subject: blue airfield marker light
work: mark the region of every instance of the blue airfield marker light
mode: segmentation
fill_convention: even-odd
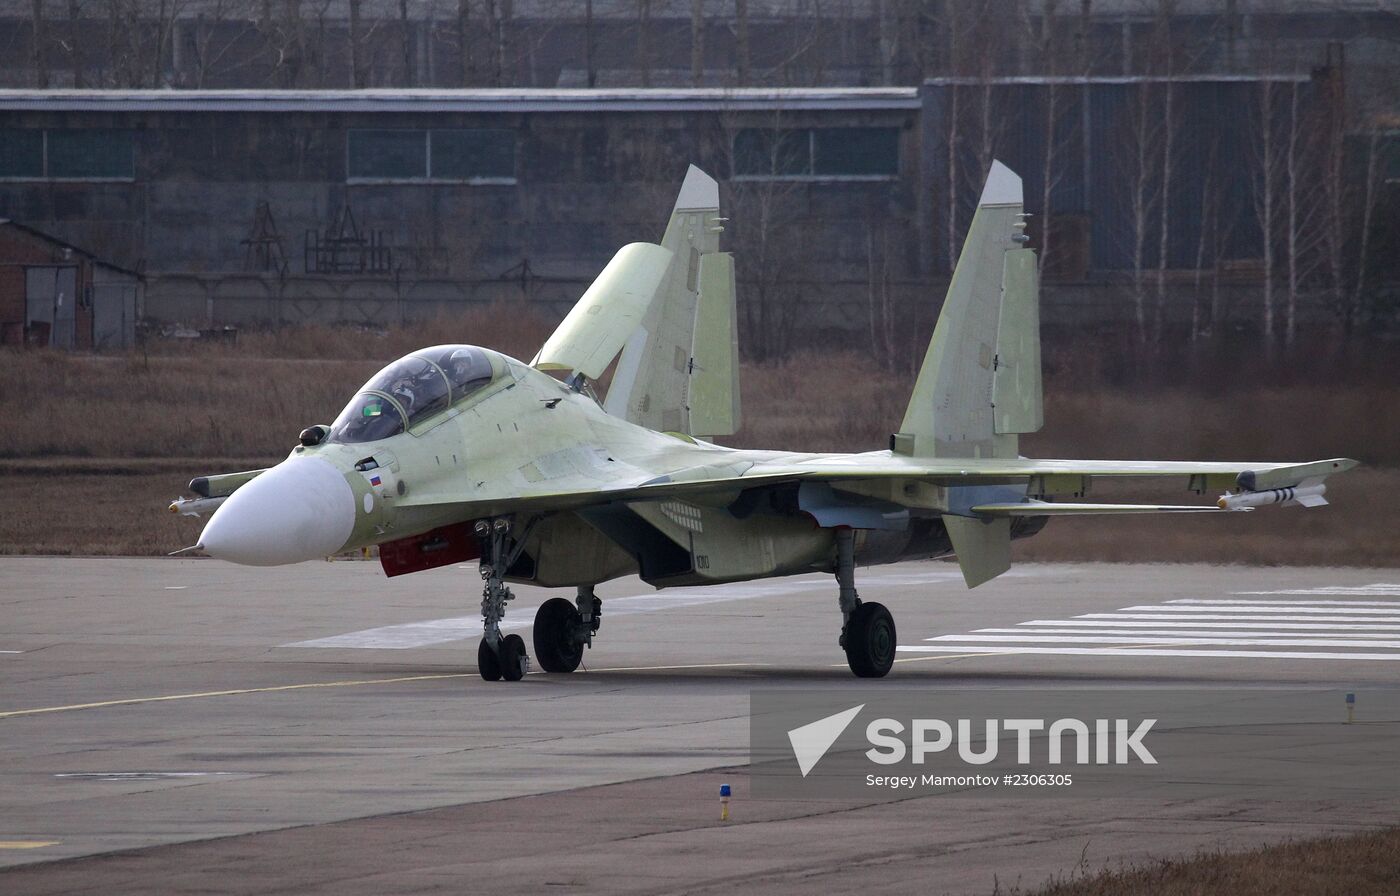
[[[729,805],[731,793],[731,788],[729,784],[722,784],[720,788],[721,821],[727,821],[729,818]]]
[[[1354,711],[1356,699],[1354,693],[1346,693],[1346,702],[1347,716],[1346,723],[1351,725],[1354,721]]]

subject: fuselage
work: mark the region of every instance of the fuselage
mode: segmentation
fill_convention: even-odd
[[[503,354],[468,346],[439,346],[417,352],[385,368],[360,390],[321,440],[297,446],[286,459],[237,489],[212,516],[199,541],[212,556],[250,565],[281,565],[408,539],[443,527],[512,512],[535,499],[541,512],[532,515],[523,560],[512,568],[512,577],[550,585],[592,584],[632,572],[659,585],[708,583],[831,569],[834,530],[805,511],[796,487],[750,495],[737,488],[699,502],[664,501],[599,504],[589,494],[651,482],[739,475],[758,462],[816,456],[773,451],[729,449],[684,435],[654,432],[606,413],[592,397]],[[935,519],[908,522],[889,532],[862,532],[864,563],[947,553],[947,537]]]

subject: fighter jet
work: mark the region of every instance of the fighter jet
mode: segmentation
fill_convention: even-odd
[[[359,389],[332,424],[308,426],[286,460],[268,469],[195,478],[172,511],[213,512],[195,546],[215,558],[260,567],[295,563],[374,546],[389,577],[479,559],[484,633],[476,655],[482,678],[520,680],[530,664],[523,638],[500,629],[515,583],[575,589],[574,599],[552,598],[539,607],[533,626],[533,658],[546,673],[572,673],[601,628],[600,584],[633,574],[655,587],[711,585],[814,572],[834,573],[841,621],[839,643],[855,676],[884,677],[893,667],[896,625],[884,605],[858,597],[856,566],[954,555],[970,588],[1008,570],[1013,540],[1036,534],[1050,517],[1126,513],[1216,513],[1270,504],[1325,505],[1323,479],[1357,464],[1346,458],[1300,463],[1038,460],[1019,456],[1018,436],[1040,430],[1043,421],[1036,258],[1026,242],[1021,179],[999,162],[990,170],[904,417],[884,448],[858,453],[801,453],[721,447],[710,439],[735,433],[740,421],[734,264],[718,245],[723,226],[717,182],[694,166],[688,170],[661,243],[634,243],[621,248],[529,363],[466,343],[426,347],[388,365]],[[1094,478],[1162,478],[1196,493],[1225,490],[1218,503],[1178,505],[1096,504],[1082,501]],[[601,400],[593,386],[611,369],[611,383]]]

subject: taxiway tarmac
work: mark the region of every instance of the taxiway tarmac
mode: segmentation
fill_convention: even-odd
[[[261,570],[208,561],[0,558],[0,890],[7,893],[184,891],[369,893],[562,887],[581,892],[699,892],[761,885],[772,891],[981,892],[1145,857],[1398,823],[1393,799],[1299,803],[1219,798],[1174,801],[977,799],[850,803],[747,799],[748,694],[754,687],[868,689],[1149,684],[1238,688],[1277,684],[1353,690],[1400,687],[1400,583],[1395,570],[1028,564],[970,593],[950,563],[910,563],[859,571],[861,593],[894,611],[902,649],[895,671],[883,682],[852,679],[839,649],[835,587],[827,575],[657,593],[634,579],[603,586],[604,628],[582,671],[569,676],[533,674],[518,684],[482,682],[474,670],[479,580],[473,565],[386,580],[376,564],[350,561]],[[525,629],[548,591],[518,586],[506,621]],[[733,820],[718,821],[718,784],[734,784]]]

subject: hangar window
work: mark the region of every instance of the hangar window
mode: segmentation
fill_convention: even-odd
[[[477,129],[433,130],[430,135],[430,170],[433,180],[515,180],[515,143],[513,131]]]
[[[425,148],[425,132],[420,130],[353,130],[349,132],[348,149],[348,174],[351,179],[409,180],[427,178],[427,160]]]
[[[738,131],[733,143],[735,176],[742,179],[847,180],[884,180],[897,176],[899,128],[839,128],[763,129],[751,128]]]
[[[43,130],[0,130],[0,178],[32,178],[37,179],[43,177]]]
[[[134,138],[131,131],[102,129],[0,130],[0,178],[13,179],[92,180],[133,180],[135,175],[135,159]]]
[[[433,182],[514,183],[515,139],[513,132],[499,129],[397,129],[393,130],[350,130],[347,141],[347,178],[353,182]]]
[[[108,130],[51,130],[46,132],[47,145],[46,150],[47,176],[54,179],[97,180],[109,179],[129,180],[134,178],[134,150],[131,132]]]

